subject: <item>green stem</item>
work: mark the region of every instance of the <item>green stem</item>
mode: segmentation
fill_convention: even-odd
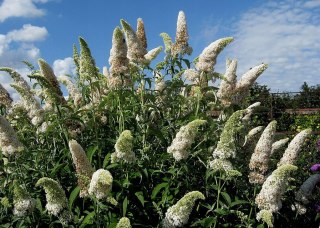
[[[255,206],[255,204],[253,203],[251,203],[251,206],[248,218],[248,220],[247,220],[250,225],[251,214],[252,216],[253,209]],[[254,189],[253,199],[254,197],[255,199],[257,187],[255,184]]]

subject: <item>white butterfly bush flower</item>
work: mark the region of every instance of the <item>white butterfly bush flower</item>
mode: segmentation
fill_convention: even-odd
[[[216,59],[219,54],[227,45],[233,41],[233,38],[231,37],[227,37],[215,41],[211,43],[208,47],[205,48],[199,56],[199,60],[196,65],[196,67],[199,71],[203,71],[209,73],[213,71],[214,66],[216,63]]]
[[[263,131],[265,127],[263,126],[258,126],[250,130],[246,136],[246,142],[244,143],[249,143],[255,138]]]
[[[255,197],[255,202],[261,212],[257,213],[257,220],[261,220],[267,223],[269,227],[273,227],[273,215],[271,214],[278,212],[282,207],[282,203],[281,199],[287,188],[288,184],[288,180],[290,176],[290,173],[297,170],[296,166],[288,164],[284,164],[273,171],[271,175],[267,177],[266,181],[263,184],[260,193]]]
[[[299,152],[301,151],[302,147],[303,144],[306,138],[311,134],[312,130],[310,129],[306,129],[297,134],[289,144],[282,157],[278,163],[277,165],[278,167],[284,164],[294,164],[297,158]]]
[[[130,220],[126,217],[122,217],[119,221],[116,226],[116,228],[130,228],[132,227],[130,223]]]
[[[200,76],[199,72],[194,69],[187,69],[184,71],[184,75],[186,79],[194,83],[198,83],[199,81]]]
[[[289,138],[285,138],[280,140],[279,140],[275,142],[272,144],[271,155],[275,153],[275,152],[279,150],[285,146],[289,140]]]
[[[144,23],[142,19],[143,18],[138,18],[137,21],[137,25],[136,34],[138,38],[140,41],[141,45],[144,50],[144,53],[147,54],[147,41],[145,29]]]
[[[44,92],[46,95],[46,102],[48,102],[50,104],[57,102],[62,104],[66,104],[66,101],[61,90],[58,80],[54,73],[52,68],[51,67],[45,60],[41,59],[39,59],[38,62],[39,68],[40,66],[41,75],[48,81],[51,86],[50,90],[46,88],[44,91]]]
[[[133,137],[130,130],[124,130],[120,135],[115,145],[115,148],[116,152],[112,153],[111,156],[111,162],[123,161],[127,163],[134,163],[136,160],[135,154],[133,151]]]
[[[13,214],[19,217],[21,217],[25,216],[33,211],[35,207],[35,199],[31,198],[27,191],[21,186],[19,184],[15,183],[14,186],[14,207]]]
[[[59,76],[58,79],[58,81],[65,85],[67,88],[69,95],[72,99],[76,108],[80,104],[82,100],[82,96],[79,90],[76,86],[71,80],[69,77],[65,76]]]
[[[143,63],[144,61],[144,56],[146,53],[145,49],[144,49],[142,44],[136,33],[129,24],[125,20],[121,20],[121,24],[123,28],[126,39],[126,41],[128,48],[127,56],[131,62],[138,63]]]
[[[264,181],[264,176],[268,169],[271,152],[274,137],[276,130],[276,126],[277,122],[275,121],[271,121],[268,125],[263,132],[259,140],[256,145],[254,152],[251,157],[249,165],[250,170],[251,170],[249,174],[249,182],[251,183],[262,184]]]
[[[263,63],[259,65],[252,68],[244,74],[243,74],[241,78],[236,84],[236,91],[239,92],[243,91],[248,89],[263,72],[267,69],[268,65]]]
[[[113,178],[111,174],[108,170],[100,169],[93,173],[89,188],[89,194],[94,196],[98,199],[102,199],[107,198],[110,191],[111,191],[112,187]]]
[[[178,15],[177,23],[176,36],[176,40],[174,44],[172,45],[171,46],[171,54],[174,56],[178,54],[184,55],[185,54],[191,55],[192,51],[193,51],[191,47],[189,46],[188,41],[189,38],[187,24],[185,15],[183,11],[180,11]]]
[[[235,59],[233,60],[227,59],[226,64],[226,71],[224,77],[224,78],[221,82],[219,89],[217,93],[217,97],[221,99],[220,100],[224,106],[228,107],[229,106],[232,104],[232,97],[236,86],[237,78],[236,74],[237,66],[237,60]]]
[[[110,51],[110,55],[109,60],[110,68],[109,87],[114,88],[122,87],[123,86],[128,87],[131,83],[131,79],[129,75],[128,76],[129,68],[129,60],[127,57],[127,45],[124,39],[124,35],[120,28],[116,27],[113,32],[112,45],[112,47]]]
[[[234,169],[230,161],[230,159],[235,158],[236,154],[236,148],[235,139],[237,132],[243,128],[243,126],[242,119],[247,112],[247,110],[238,110],[231,115],[225,124],[225,125],[219,139],[217,146],[213,152],[212,156],[214,161],[210,161],[209,164],[210,168],[211,168],[216,171],[221,170],[228,172]],[[220,164],[217,166],[215,165]],[[225,165],[220,165],[223,164]]]
[[[0,84],[0,105],[2,105],[6,107],[6,108],[10,108],[13,101],[11,97],[10,96],[10,95],[6,89]]]
[[[23,145],[19,140],[14,130],[11,126],[9,122],[2,116],[0,114],[0,148],[2,152],[3,155],[7,157],[12,156],[16,156],[20,154],[24,149]]]
[[[189,151],[195,139],[197,132],[198,128],[206,123],[206,122],[207,121],[198,119],[191,122],[184,126],[182,126],[174,139],[171,145],[167,148],[167,152],[172,154],[175,160],[178,161],[189,158],[188,157],[190,152]]]
[[[48,213],[58,217],[62,223],[67,223],[71,220],[72,216],[70,212],[68,210],[68,201],[66,197],[66,195],[60,184],[56,181],[52,179],[47,177],[42,177],[44,178],[41,178],[37,181],[36,186],[39,186],[44,188],[46,194],[46,198],[47,202],[46,207]]]
[[[84,197],[88,195],[88,189],[89,183],[93,174],[94,170],[91,165],[89,160],[87,157],[85,152],[81,146],[76,140],[72,140],[70,141],[69,142],[69,147],[72,157],[73,162],[76,168],[76,170],[78,177],[78,184],[80,188],[80,197]]]
[[[166,33],[160,33],[160,35],[163,39],[163,40],[165,47],[165,52],[167,55],[171,55],[172,41],[171,37]]]
[[[143,61],[147,64],[148,64],[157,57],[162,50],[162,46],[160,46],[151,50],[146,54],[144,55],[145,61]]]
[[[205,197],[201,192],[197,191],[193,191],[188,193],[183,197],[174,205],[168,209],[165,215],[165,217],[163,221],[163,227],[166,228],[183,227],[188,223],[189,217],[195,204],[195,201],[199,199],[203,200],[206,198]]]
[[[10,68],[0,68],[0,71],[5,71],[10,74],[10,75],[14,82],[10,84],[20,95],[21,97],[21,103],[25,109],[28,113],[28,116],[34,126],[36,126],[40,125],[43,121],[43,113],[44,111],[40,104],[36,99],[30,87],[25,79],[16,71]]]

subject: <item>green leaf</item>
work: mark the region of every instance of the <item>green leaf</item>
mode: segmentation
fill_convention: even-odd
[[[223,197],[227,202],[230,207],[231,201],[231,199],[229,195],[225,192],[221,192],[221,194]]]
[[[192,227],[212,227],[212,225],[216,220],[218,218],[214,217],[209,217],[202,219],[195,222],[190,226]]]
[[[98,149],[98,146],[91,146],[93,147],[89,147],[87,154],[88,160],[89,158],[90,163],[92,163],[92,160],[93,156]]]
[[[156,186],[153,190],[151,195],[151,199],[155,199],[157,195],[162,188],[166,188],[168,185],[168,183],[166,182],[162,183],[161,183]]]
[[[56,164],[52,170],[51,172],[51,176],[55,176],[58,171],[63,168],[66,164],[62,163],[63,164]]]
[[[36,200],[36,207],[40,212],[41,214],[43,211],[43,209],[41,201],[38,197]]]
[[[118,166],[120,165],[118,163],[114,163],[109,165],[105,168],[108,170],[109,170]]]
[[[214,210],[217,214],[224,215],[228,214],[228,211],[224,210],[220,208],[218,208]]]
[[[80,187],[78,186],[74,188],[69,197],[69,209],[71,209],[75,200],[77,197],[80,191]]]
[[[185,61],[185,63],[189,69],[190,67],[190,61],[187,59],[181,59],[184,63]]]
[[[144,201],[144,196],[142,191],[138,192],[135,193],[135,194],[139,201],[141,202],[142,206],[144,206],[145,200]]]
[[[238,205],[244,204],[248,204],[250,203],[244,200],[237,200],[235,201],[229,204],[231,205],[228,206],[232,207]]]
[[[103,163],[103,167],[104,169],[109,162],[111,157],[111,153],[108,153],[105,157]]]
[[[122,208],[123,210],[123,217],[127,216],[126,215],[127,207],[129,202],[127,196],[126,196],[123,202]]]
[[[95,211],[91,212],[88,214],[86,216],[80,226],[80,228],[84,228],[86,225],[93,224],[94,222],[95,212],[93,212]]]

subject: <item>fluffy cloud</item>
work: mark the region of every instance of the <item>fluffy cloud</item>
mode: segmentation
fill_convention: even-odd
[[[69,75],[74,75],[76,70],[75,64],[74,63],[73,58],[69,57],[68,57],[64,59],[58,59],[54,61],[53,65],[53,69],[56,76]]]
[[[0,34],[0,59],[1,67],[10,67],[14,68],[25,77],[29,72],[28,68],[21,62],[24,60],[34,63],[40,56],[40,50],[35,46],[34,42],[41,41],[45,39],[48,34],[47,28],[43,27],[39,27],[28,24],[23,26],[20,30],[13,30],[5,34]],[[16,99],[20,96],[10,87],[11,80],[10,76],[6,73],[0,71],[0,82],[9,92],[14,99]]]
[[[304,81],[312,85],[320,83],[318,66],[320,65],[320,22],[320,0],[304,1],[298,1],[288,0],[286,1],[273,1],[264,3],[261,7],[255,8],[243,14],[240,19],[235,25],[235,42],[227,48],[226,52],[229,57],[238,58],[238,75],[240,75],[250,68],[263,62],[268,63],[269,67],[264,74],[260,77],[259,82],[270,86],[273,91],[297,91]]]
[[[45,3],[48,1],[46,0],[4,0],[0,6],[0,22],[4,22],[7,19],[11,17],[27,17],[25,18],[39,17],[45,15],[45,11],[36,7],[35,3]]]
[[[22,29],[17,30],[13,30],[9,32],[6,36],[7,39],[11,41],[31,42],[44,40],[48,34],[47,28],[43,27],[34,26],[30,24],[26,24],[24,25],[23,25]]]

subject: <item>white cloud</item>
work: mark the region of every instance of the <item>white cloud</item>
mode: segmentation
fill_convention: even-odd
[[[34,26],[30,24],[24,24],[22,28],[18,30],[14,30],[10,31],[7,35],[7,39],[11,41],[16,41],[29,42],[40,41],[45,39],[48,34],[47,28],[43,27]]]
[[[9,31],[7,34],[0,34],[0,61],[1,67],[10,67],[16,69],[24,77],[29,81],[29,79],[27,79],[27,75],[29,72],[28,68],[21,61],[25,60],[35,64],[36,60],[40,57],[40,50],[35,46],[34,42],[41,41],[45,39],[48,33],[46,27],[40,27],[29,25],[24,25],[21,29]],[[14,99],[16,99],[19,97],[15,90],[9,86],[12,81],[9,75],[4,72],[0,72],[0,82],[9,92]]]
[[[320,0],[311,0],[306,2],[305,1],[304,7],[309,8],[319,7],[320,5]]]
[[[53,65],[53,69],[56,76],[69,75],[74,75],[76,70],[75,64],[74,63],[73,58],[69,57],[68,57],[64,59],[58,59],[54,61]]]
[[[288,0],[280,2],[276,1],[264,3],[261,7],[255,8],[243,14],[235,26],[235,41],[225,50],[229,57],[238,59],[238,75],[240,75],[250,68],[263,62],[268,63],[269,67],[263,75],[259,78],[258,82],[268,85],[274,91],[297,91],[304,81],[311,85],[320,84],[318,67],[320,64],[320,19],[319,1],[311,1],[305,2]],[[313,7],[312,11],[306,8]]]
[[[16,67],[20,67],[21,60],[33,60],[39,57],[40,51],[34,44],[34,42],[41,41],[45,39],[48,34],[47,28],[43,27],[39,27],[28,24],[23,26],[20,30],[13,30],[5,34],[0,34],[0,59],[1,65],[5,66]]]
[[[45,3],[48,1],[44,0],[4,0],[0,6],[0,22],[4,22],[7,19],[11,17],[27,17],[25,18],[40,17],[44,15],[45,15],[45,11],[42,9],[37,8],[37,6],[33,3]]]

